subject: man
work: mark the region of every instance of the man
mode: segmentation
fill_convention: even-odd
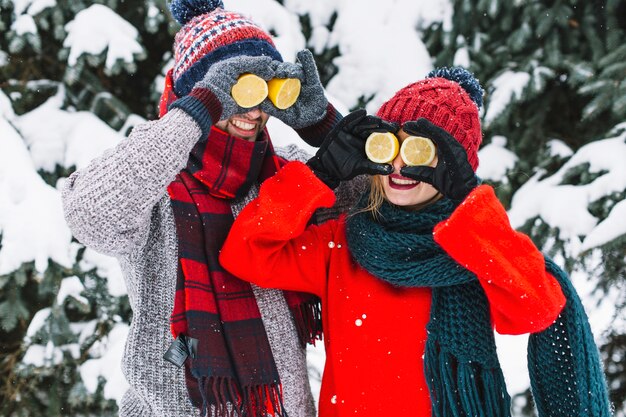
[[[182,26],[174,41],[175,65],[169,75],[161,103],[161,119],[136,126],[129,137],[68,179],[63,195],[65,216],[75,236],[84,244],[118,258],[124,272],[133,316],[122,365],[130,386],[121,403],[120,416],[186,417],[202,415],[225,415],[234,410],[235,415],[255,416],[282,415],[309,417],[315,416],[302,342],[319,336],[319,311],[308,295],[260,289],[229,275],[216,261],[223,241],[237,212],[256,195],[258,184],[277,170],[284,160],[275,154],[264,125],[272,114],[294,128],[310,144],[317,147],[341,116],[326,100],[310,51],[299,52],[297,64],[284,63],[269,35],[244,16],[225,11],[221,2],[173,1],[170,9]],[[241,109],[230,96],[230,89],[240,74],[250,72],[268,80],[272,78],[299,77],[303,87],[298,101],[287,110],[278,110],[267,100],[254,109]],[[293,147],[281,156],[287,159],[305,159]]]

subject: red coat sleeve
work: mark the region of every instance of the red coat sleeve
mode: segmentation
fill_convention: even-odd
[[[307,292],[321,296],[326,282],[326,274],[330,251],[328,244],[332,239],[336,222],[330,221],[318,226],[306,226],[316,208],[331,207],[335,201],[335,196],[332,190],[319,180],[304,163],[291,162],[286,165],[273,177],[265,181],[259,190],[259,196],[245,207],[236,219],[221,251],[220,262],[223,267],[239,278],[252,282],[260,286]]]
[[[514,230],[511,226],[505,210],[497,198],[492,188],[486,185],[476,187],[447,220],[437,225],[434,231],[434,239],[457,262],[476,274],[489,300],[492,318],[496,330],[502,334],[519,334],[542,331],[555,321],[565,304],[565,298],[556,279],[546,271],[544,258],[528,236]]]

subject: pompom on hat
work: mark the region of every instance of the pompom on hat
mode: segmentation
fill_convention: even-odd
[[[276,61],[282,61],[282,57],[275,47],[270,35],[249,19],[240,14],[226,11],[221,0],[173,0],[170,4],[170,10],[173,16],[182,26],[176,35],[174,43],[174,67],[172,73],[173,87],[177,96],[181,97],[188,94],[196,83],[202,79],[210,66],[219,61],[243,55],[250,56],[269,56]]]
[[[402,125],[408,121],[424,118],[450,133],[466,150],[469,162],[475,172],[478,166],[478,150],[482,140],[482,134],[479,115],[479,110],[482,105],[483,90],[476,78],[468,71],[460,67],[447,68],[443,67],[432,71],[428,74],[426,79],[413,83],[401,89],[390,99],[381,106],[377,113],[382,119]]]

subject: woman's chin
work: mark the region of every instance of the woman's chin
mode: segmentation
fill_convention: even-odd
[[[431,201],[438,194],[437,191],[428,184],[424,183],[419,183],[408,186],[401,186],[394,184],[386,184],[385,189],[385,195],[388,201],[396,206],[407,207],[420,206]]]

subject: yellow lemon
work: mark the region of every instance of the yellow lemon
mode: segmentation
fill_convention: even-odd
[[[414,136],[408,136],[403,142],[400,150],[401,158],[408,166],[425,165],[429,165],[434,160],[436,153],[436,149],[434,144],[429,138]]]
[[[231,95],[238,105],[244,108],[251,108],[261,103],[268,96],[268,87],[266,81],[256,75],[249,73],[245,73],[240,76],[237,82],[232,86]]]
[[[365,153],[369,160],[376,163],[390,163],[397,156],[399,149],[399,143],[397,138],[393,133],[387,132],[375,132],[370,134],[365,143]]]
[[[301,90],[301,83],[299,79],[295,78],[274,78],[267,82],[268,86],[268,96],[276,108],[283,110],[288,108],[296,102]]]

